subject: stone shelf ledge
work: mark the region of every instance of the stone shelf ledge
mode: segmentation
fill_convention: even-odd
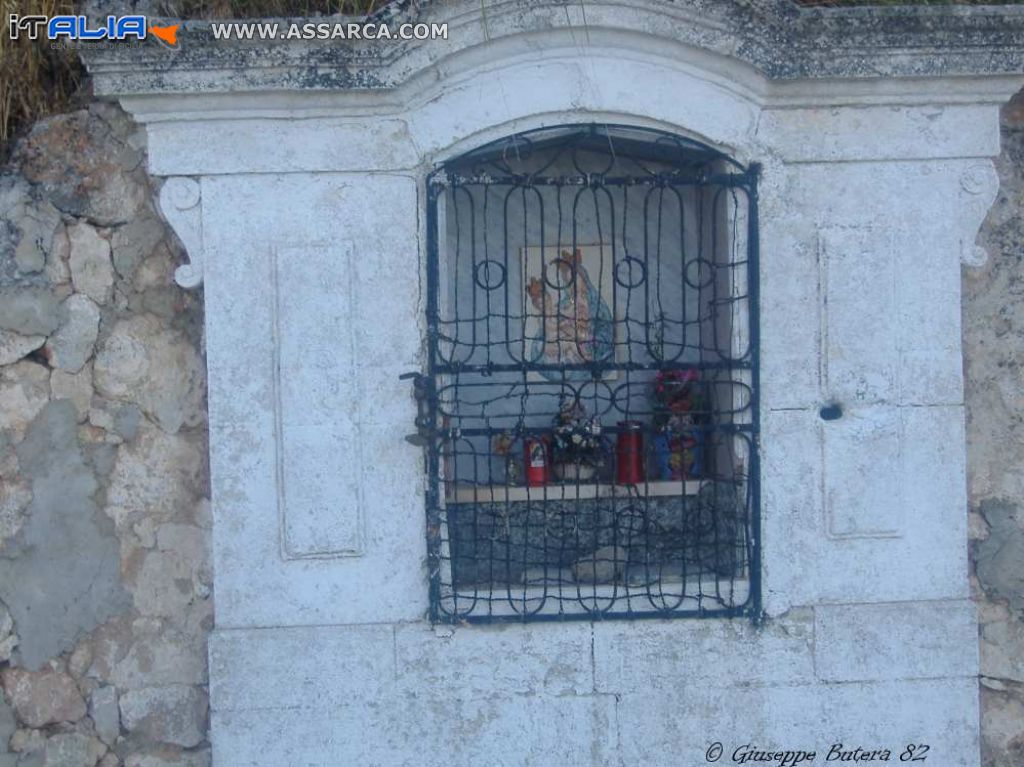
[[[591,483],[569,484],[552,484],[541,486],[516,486],[457,484],[447,497],[447,502],[451,504],[476,503],[493,503],[564,500],[581,500],[616,497],[667,497],[683,495],[694,496],[711,480],[693,479],[695,480],[654,481],[639,484],[605,484]]]

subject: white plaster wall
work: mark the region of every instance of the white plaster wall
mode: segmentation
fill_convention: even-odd
[[[867,105],[775,108],[751,70],[677,46],[667,52],[602,33],[585,48],[527,35],[503,58],[450,60],[398,95],[402,108],[351,105],[341,114],[301,113],[295,121],[239,114],[222,121],[160,121],[149,126],[152,170],[161,175],[200,175],[208,334],[217,617],[211,652],[213,739],[218,767],[241,765],[697,764],[710,743],[827,749],[834,742],[898,750],[910,742],[928,742],[939,765],[977,766],[976,627],[967,594],[963,423],[959,336],[959,263],[982,218],[970,199],[991,192],[989,157],[997,152],[997,108],[989,103],[948,105],[908,93],[907,105]],[[413,429],[412,389],[397,376],[421,366],[424,178],[430,164],[511,131],[550,124],[596,121],[649,125],[693,135],[746,161],[764,161],[761,216],[762,457],[765,625],[714,620],[430,629],[424,620],[426,598],[422,455],[401,438]],[[289,496],[284,488],[314,476],[302,465],[337,467],[339,455],[356,462],[328,493]],[[843,404],[844,418],[825,424],[817,410],[831,400]],[[304,317],[323,317],[323,327],[294,332]],[[291,469],[280,456],[303,455]]]
[[[424,582],[425,540],[421,453],[403,440],[416,416],[410,389],[398,376],[417,367],[420,344],[419,247],[417,183],[411,176],[387,174],[280,175],[211,177],[202,179],[206,307],[209,317],[207,340],[213,494],[219,524],[215,534],[215,566],[221,605],[218,627],[302,625],[417,619],[427,609]],[[302,467],[325,467],[324,481],[358,462],[359,469],[333,492],[289,501],[282,488],[318,481],[302,475]],[[321,320],[320,332],[300,333],[280,321],[296,311]],[[360,532],[355,550],[338,557],[331,535],[339,527]],[[301,363],[278,368],[275,343]],[[285,530],[303,524],[298,549],[287,545]],[[339,272],[354,288],[346,294],[338,294]],[[297,464],[279,466],[279,457],[294,450]],[[290,415],[280,410],[290,397],[295,405]],[[279,433],[295,434],[295,442],[276,439]],[[294,272],[307,276],[296,286]]]
[[[896,162],[882,160],[831,164],[818,160],[785,165],[783,217],[762,216],[763,482],[767,610],[775,614],[794,604],[958,597],[966,596],[966,516],[959,294],[961,240],[977,222],[960,208],[964,180],[981,165],[977,159],[947,159],[947,148],[936,158]],[[838,422],[825,423],[816,416],[821,403],[840,402],[846,415]],[[884,139],[877,150],[882,157],[890,151]],[[767,183],[768,195],[781,188]]]

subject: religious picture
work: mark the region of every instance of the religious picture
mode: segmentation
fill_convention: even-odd
[[[527,361],[534,364],[567,365],[587,365],[596,362],[612,362],[615,357],[615,325],[613,317],[613,268],[611,248],[603,245],[587,245],[574,248],[565,247],[525,248],[523,252],[524,318],[525,350]],[[565,371],[564,378],[577,380],[590,378],[590,370],[580,369]],[[562,380],[563,373],[559,370],[543,370],[540,375],[551,380]]]

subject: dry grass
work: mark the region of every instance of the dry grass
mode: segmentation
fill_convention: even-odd
[[[0,0],[0,164],[7,159],[15,139],[38,119],[69,110],[85,78],[84,68],[73,50],[52,48],[47,40],[11,39],[7,21],[10,14],[51,16],[76,12],[76,0]],[[356,15],[371,12],[387,0],[168,0],[164,3],[166,15],[172,18],[233,18],[343,14]]]
[[[183,18],[241,18],[294,17],[337,14],[355,14],[369,13],[386,4],[388,0],[166,0],[168,15]],[[947,5],[1024,4],[1024,0],[795,0],[798,4],[806,6],[869,6],[902,5]]]
[[[84,79],[83,67],[73,51],[52,49],[48,41],[10,40],[7,22],[10,13],[50,15],[75,12],[75,0],[0,0],[0,136],[0,163],[5,159],[16,136],[37,120],[69,108]],[[371,12],[385,5],[388,0],[165,0],[162,9],[169,18],[240,18],[295,17],[338,14],[357,15]],[[986,0],[796,0],[805,6],[984,4]],[[1024,4],[1024,0],[1000,0],[1004,3]]]
[[[23,36],[15,41],[10,38],[7,21],[10,14],[56,15],[73,11],[73,0],[0,0],[0,120],[0,160],[4,159],[12,139],[22,126],[27,126],[42,116],[66,110],[82,83],[83,68],[73,50],[52,49],[48,40],[31,41]]]
[[[166,4],[169,16],[181,18],[246,18],[301,17],[339,14],[348,15],[358,15],[370,13],[386,4],[387,0],[169,0]]]

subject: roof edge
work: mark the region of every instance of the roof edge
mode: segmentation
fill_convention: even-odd
[[[918,6],[803,8],[788,0],[586,0],[496,0],[483,8],[479,0],[402,0],[387,5],[369,18],[377,23],[427,22],[448,25],[449,39],[415,42],[277,40],[268,42],[215,39],[211,21],[187,21],[180,24],[181,49],[169,50],[151,40],[139,47],[84,48],[80,54],[94,77],[96,94],[113,96],[280,91],[380,91],[396,88],[421,72],[462,51],[506,38],[557,29],[578,31],[585,49],[587,31],[596,27],[640,32],[729,58],[750,66],[768,81],[1015,75],[1024,74],[1024,5],[985,6]],[[356,21],[351,16],[264,20],[284,25],[331,21]]]

